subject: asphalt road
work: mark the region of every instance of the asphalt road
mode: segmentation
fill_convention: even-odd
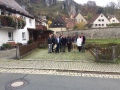
[[[82,77],[72,76],[63,76],[47,75],[32,75],[28,74],[30,75],[24,74],[7,74],[9,73],[5,74],[1,73],[0,76],[0,90],[120,90],[120,79],[101,78]],[[22,85],[21,84],[22,81],[23,84]],[[20,86],[18,85],[21,85],[21,86]]]

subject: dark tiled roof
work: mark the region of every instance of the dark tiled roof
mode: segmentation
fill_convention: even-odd
[[[90,24],[91,24],[101,15],[99,14],[95,16],[94,15],[94,19],[93,17],[90,21],[87,22]]]
[[[107,17],[109,21],[112,17],[113,18],[119,19],[114,15],[108,15]]]
[[[25,16],[32,18],[35,18],[31,15],[24,9],[14,0],[0,0],[0,9],[6,8],[4,9],[8,10],[13,11],[13,12],[18,13]]]
[[[66,23],[63,19],[62,16],[59,15],[58,14],[52,22],[50,26],[50,28],[55,28],[66,27]]]

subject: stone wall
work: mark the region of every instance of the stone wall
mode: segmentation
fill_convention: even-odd
[[[81,34],[79,33],[85,33],[83,34],[87,37],[85,38],[92,39],[105,39],[116,38],[120,38],[120,27],[115,27],[117,28],[105,28],[95,29],[81,30],[75,30],[71,31],[67,32],[69,31],[65,31],[62,33],[66,36],[67,36],[69,35],[67,34],[72,35],[75,33],[79,35]],[[56,32],[56,34],[60,35],[61,32]]]

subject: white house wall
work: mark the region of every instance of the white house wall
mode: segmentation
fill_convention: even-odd
[[[100,14],[100,16],[93,22],[93,25],[92,28],[104,28],[104,27],[107,27],[108,24],[110,24],[110,21],[103,14]],[[104,21],[102,21],[103,19]],[[99,20],[101,20],[99,21]],[[101,16],[102,15],[102,16]]]
[[[119,23],[119,20],[117,18],[113,17],[110,19],[110,23]]]
[[[0,16],[1,14],[1,8],[0,10]]]
[[[30,25],[29,20],[31,18],[27,18],[26,16],[26,27],[25,25],[24,29],[18,29],[14,31],[14,36],[15,38],[14,39],[16,43],[18,42],[23,44],[27,44],[27,42],[29,39],[29,33],[27,29],[28,28],[35,28],[35,19],[31,19],[31,23]],[[22,33],[25,32],[25,37],[26,37],[24,41],[22,38]]]
[[[77,23],[78,23],[82,22],[87,23],[87,22],[83,16],[79,13],[76,17]]]
[[[10,31],[14,31],[12,30],[5,30],[4,28],[0,28],[0,46],[2,46],[2,44],[8,42],[8,32]]]
[[[27,44],[27,42],[29,39],[29,33],[27,29],[28,28],[35,28],[35,19],[31,19],[31,25],[29,21],[30,18],[27,17],[25,18],[26,22],[26,27],[25,25],[24,29],[20,29],[8,28],[1,27],[0,30],[0,45],[1,47],[3,43],[9,42],[8,39],[8,32],[13,32],[13,39],[15,43],[19,43],[18,42],[23,44]],[[22,38],[22,32],[25,32],[25,37],[26,37],[24,41]],[[13,42],[12,40],[11,42]]]

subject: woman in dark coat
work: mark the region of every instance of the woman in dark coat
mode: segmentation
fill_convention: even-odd
[[[65,36],[63,36],[61,40],[62,50],[62,52],[65,52],[66,44],[67,41]]]
[[[70,36],[67,37],[67,42],[68,52],[72,51],[71,50],[71,44],[72,40]]]

